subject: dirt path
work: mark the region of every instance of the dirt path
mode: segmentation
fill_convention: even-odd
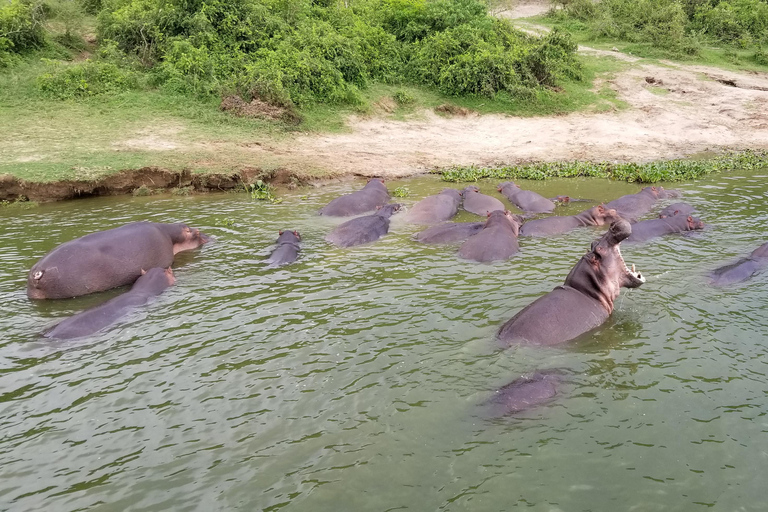
[[[446,118],[426,111],[424,120],[403,122],[374,118],[353,117],[349,121],[351,133],[334,135],[300,136],[282,151],[287,158],[298,165],[305,163],[349,173],[368,175],[404,176],[440,166],[477,164],[482,165],[538,160],[550,161],[580,159],[587,160],[642,161],[683,157],[709,150],[760,148],[768,148],[768,74],[730,72],[702,66],[686,66],[664,61],[661,65],[643,64],[634,56],[580,46],[579,52],[633,63],[632,67],[606,82],[630,108],[620,112],[529,118],[493,115]],[[546,11],[546,4],[535,2],[521,4],[500,14],[505,17],[531,16]]]

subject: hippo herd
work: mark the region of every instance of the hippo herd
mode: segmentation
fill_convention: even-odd
[[[512,215],[499,199],[480,193],[477,187],[467,186],[463,191],[448,189],[419,201],[404,214],[404,222],[428,226],[412,238],[426,244],[459,243],[458,257],[477,262],[504,261],[520,251],[519,237],[556,235],[584,226],[610,225],[608,231],[592,243],[590,250],[576,263],[561,285],[532,302],[500,327],[496,337],[502,348],[522,344],[544,346],[561,344],[574,339],[606,322],[622,287],[637,288],[646,280],[633,266],[627,267],[620,250],[621,242],[641,242],[667,234],[704,229],[704,222],[692,216],[694,209],[686,203],[675,203],[663,209],[657,218],[637,221],[660,199],[679,197],[680,193],[653,186],[570,216],[529,217],[554,212],[557,202],[570,201],[566,195],[551,200],[508,181],[498,186],[498,191],[523,212]],[[67,339],[82,337],[102,330],[173,285],[176,280],[170,267],[176,253],[202,246],[210,239],[198,230],[182,224],[135,222],[117,228],[90,234],[55,247],[29,270],[27,292],[30,299],[54,299],[74,297],[132,284],[132,289],[100,305],[70,317],[42,333],[48,338]],[[357,216],[335,227],[325,239],[338,247],[350,247],[373,242],[388,233],[391,216],[404,209],[400,204],[389,203],[390,195],[382,179],[372,179],[359,191],[336,198],[319,211],[320,215],[338,217]],[[499,389],[489,401],[497,414],[515,413],[540,404],[555,396],[562,372],[554,370],[538,370]],[[743,281],[768,266],[768,242],[744,258],[712,271],[710,283],[718,287]],[[272,268],[292,263],[299,257],[301,238],[296,230],[280,230],[276,245],[266,262]],[[482,222],[450,222],[460,208],[486,218]]]

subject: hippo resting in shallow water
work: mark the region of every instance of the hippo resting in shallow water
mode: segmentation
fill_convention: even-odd
[[[488,214],[488,218],[482,230],[465,241],[459,249],[458,255],[465,259],[481,262],[489,262],[507,259],[518,252],[519,247],[517,238],[520,226],[523,222],[522,218],[507,211],[496,210]]]
[[[632,234],[625,242],[643,242],[663,235],[675,233],[681,233],[685,231],[699,230],[704,229],[705,225],[700,219],[687,215],[676,215],[671,217],[652,219],[641,221],[632,225]]]
[[[271,267],[276,267],[294,262],[298,257],[300,249],[299,243],[301,238],[297,230],[280,230],[276,248],[265,262]]]
[[[691,215],[696,212],[695,211],[694,207],[686,203],[679,202],[681,203],[674,203],[668,206],[662,210],[659,214],[659,218],[667,218],[672,217],[678,215],[682,215],[686,216]]]
[[[461,198],[461,194],[458,190],[447,188],[438,194],[430,196],[420,201],[410,208],[405,217],[405,222],[416,224],[433,224],[449,220],[456,215]]]
[[[51,299],[75,297],[130,284],[136,281],[141,274],[142,269],[159,267],[164,268],[171,266],[175,253],[196,248],[209,241],[207,236],[183,224],[167,224],[147,222],[135,222],[114,229],[93,233],[65,243],[52,250],[32,267],[29,273],[27,285],[27,295],[33,299]]]
[[[522,376],[497,390],[493,396],[483,404],[489,409],[489,415],[496,417],[525,411],[548,402],[555,397],[562,379],[562,371],[549,369],[551,370],[540,370]]]
[[[480,193],[478,187],[474,186],[468,186],[463,191],[463,208],[467,211],[485,217],[490,212],[498,210],[504,211],[506,209],[503,203],[499,200],[493,197]]]
[[[351,216],[369,212],[388,203],[390,199],[390,195],[384,183],[384,180],[378,179],[371,179],[361,190],[341,196],[333,200],[319,211],[320,215],[331,216]]]
[[[657,200],[662,199],[680,197],[680,192],[673,190],[668,191],[661,187],[650,186],[642,189],[641,191],[635,194],[627,195],[621,197],[606,204],[607,208],[615,209],[620,216],[628,220],[632,221],[648,213],[651,209]]]
[[[326,237],[326,240],[340,247],[348,247],[367,243],[375,241],[388,232],[390,221],[390,217],[402,208],[400,204],[388,204],[381,208],[374,214],[353,219],[338,226]]]
[[[601,226],[619,218],[615,210],[606,207],[602,205],[598,205],[588,210],[572,216],[555,216],[529,221],[525,223],[520,231],[520,236],[544,236],[561,234],[582,226]]]
[[[499,185],[498,190],[513,204],[526,213],[550,213],[554,210],[555,206],[554,202],[530,190],[523,190],[513,182],[505,182]]]
[[[711,275],[711,284],[717,286],[723,286],[745,281],[760,271],[768,266],[768,243],[765,243],[756,249],[747,257],[714,270]]]
[[[43,334],[46,337],[60,339],[70,339],[82,337],[95,333],[114,323],[134,309],[145,304],[152,298],[160,294],[167,288],[175,283],[175,278],[170,267],[166,269],[154,268],[142,273],[129,291],[100,305],[77,314],[61,322]]]
[[[498,334],[500,345],[507,347],[514,344],[553,345],[566,342],[601,325],[612,314],[614,301],[619,295],[621,287],[635,288],[640,286],[646,281],[640,274],[626,267],[619,246],[620,242],[631,235],[631,226],[627,220],[620,219],[612,223],[610,230],[592,244],[590,251],[585,254],[573,268],[562,285],[528,305],[502,326]]]
[[[433,244],[453,243],[465,240],[481,231],[485,225],[485,222],[473,222],[456,223],[450,222],[431,227],[414,235],[414,239],[422,243]]]

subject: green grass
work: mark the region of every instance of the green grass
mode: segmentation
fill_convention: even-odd
[[[723,171],[768,168],[768,151],[744,151],[727,153],[717,157],[705,159],[684,159],[639,163],[583,162],[584,161],[540,163],[494,167],[483,167],[469,166],[435,170],[433,173],[440,174],[444,181],[455,182],[473,182],[482,179],[524,179],[541,180],[552,178],[590,177],[642,183],[673,182],[686,181],[700,178],[711,173]]]

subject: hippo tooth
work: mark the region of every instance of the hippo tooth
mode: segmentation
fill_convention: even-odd
[[[632,264],[632,265],[631,269],[633,273],[636,273],[636,269],[635,264]]]

